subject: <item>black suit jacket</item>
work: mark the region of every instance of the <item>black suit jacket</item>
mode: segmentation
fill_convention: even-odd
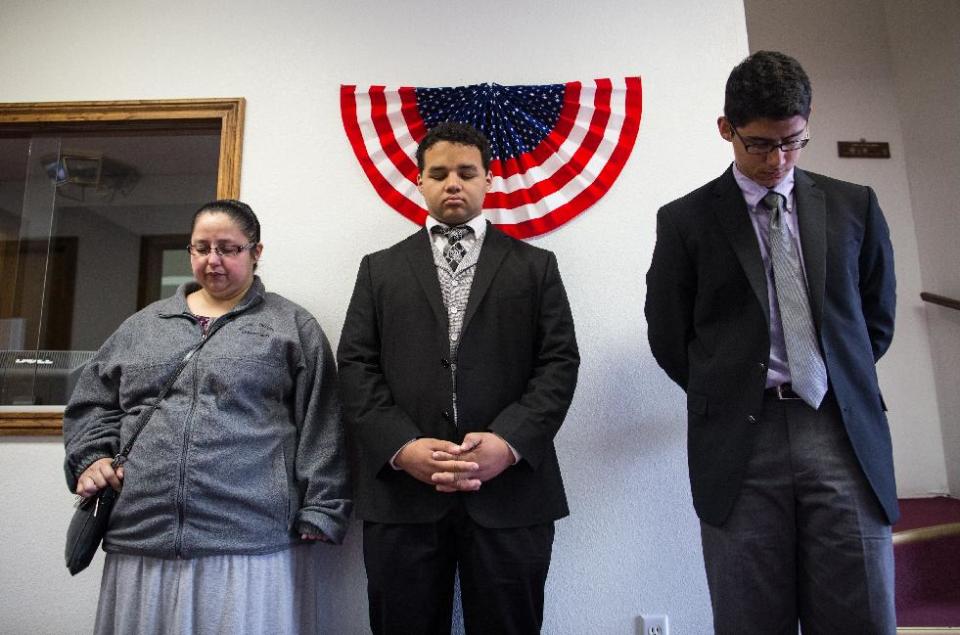
[[[388,249],[366,256],[362,260],[339,345],[340,378],[348,435],[356,459],[355,492],[357,514],[365,520],[395,523],[438,521],[460,497],[474,521],[488,527],[516,527],[550,521],[567,515],[568,509],[553,441],[567,411],[575,389],[579,359],[571,313],[554,254],[509,237],[488,224],[466,310],[457,358],[456,377],[459,428],[452,420],[452,381],[447,318],[428,235],[424,229]],[[459,442],[470,431],[491,431],[503,437],[523,458],[473,493],[445,494],[388,465],[391,458],[409,439],[431,437]]]
[[[710,524],[721,525],[735,502],[751,450],[755,423],[761,410],[770,347],[768,298],[761,254],[747,206],[730,168],[717,179],[658,210],[657,241],[647,280],[646,314],[650,347],[659,364],[688,394],[688,457],[694,505],[701,519]],[[872,189],[796,169],[794,191],[811,308],[825,359],[831,390],[839,404],[846,431],[865,475],[891,523],[898,518],[890,436],[874,365],[891,343],[894,322],[895,278],[889,231]]]

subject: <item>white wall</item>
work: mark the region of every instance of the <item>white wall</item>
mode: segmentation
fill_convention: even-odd
[[[878,0],[812,0],[801,3],[785,0],[745,0],[750,50],[780,50],[797,58],[809,74],[813,87],[812,140],[798,163],[803,168],[874,187],[890,227],[896,260],[897,288],[897,320],[893,344],[878,366],[879,379],[889,411],[899,495],[903,496],[948,492],[945,460],[926,315],[928,310],[918,296],[923,289],[917,233],[907,169],[912,157],[903,141],[915,132],[912,127],[903,130],[883,3]],[[863,139],[890,142],[891,159],[840,159],[837,154],[837,142]],[[912,2],[909,11],[926,14],[927,3]],[[957,374],[955,365],[952,371],[955,385]]]
[[[713,120],[721,107],[724,76],[748,49],[740,1],[621,2],[560,0],[522,3],[498,0],[468,5],[435,1],[394,3],[354,2],[96,2],[5,0],[0,11],[0,101],[23,101],[241,96],[247,97],[242,194],[262,216],[265,246],[262,274],[267,285],[312,309],[336,344],[360,256],[403,238],[416,228],[380,202],[353,156],[340,123],[338,84],[460,85],[485,81],[543,83],[640,74],[644,83],[644,113],[638,142],[628,165],[608,196],[578,219],[536,243],[557,252],[574,311],[583,359],[580,386],[558,444],[573,516],[559,522],[548,592],[545,633],[633,633],[641,611],[668,612],[676,633],[708,632],[710,618],[696,522],[688,495],[683,399],[654,364],[647,348],[642,314],[643,280],[654,238],[655,208],[722,172],[730,150],[715,137]],[[71,510],[60,472],[62,450],[57,440],[0,440],[0,505],[4,539],[0,545],[0,610],[6,631],[77,632],[91,624],[98,570],[68,580],[60,558],[63,530]],[[329,633],[364,632],[367,619],[357,526],[342,549],[317,547],[329,573],[322,602],[330,615]],[[627,247],[603,254],[600,245],[627,232],[631,237]]]
[[[960,4],[953,0],[925,0],[922,11],[917,11],[914,4],[887,0],[885,6],[901,120],[904,130],[904,144],[920,254],[920,267],[924,290],[960,299],[960,141],[960,74],[956,71],[960,56]],[[960,370],[960,311],[926,304],[925,311],[930,334],[949,485],[952,495],[960,495],[960,393],[957,389]]]
[[[468,7],[435,1],[411,3],[255,2],[99,2],[4,0],[0,15],[0,101],[25,101],[243,96],[248,100],[241,195],[262,215],[266,247],[262,272],[267,285],[312,309],[336,344],[360,255],[397,241],[415,228],[381,202],[363,175],[346,141],[339,118],[338,84],[459,85],[483,81],[544,83],[640,73],[644,83],[644,114],[636,149],[614,189],[593,209],[537,243],[557,252],[577,322],[583,362],[577,395],[558,444],[573,514],[560,522],[548,589],[546,633],[632,633],[641,611],[668,612],[676,634],[709,632],[709,609],[700,561],[699,541],[687,487],[683,401],[656,367],[647,348],[641,309],[656,207],[717,175],[729,163],[729,149],[714,129],[728,70],[748,52],[740,2],[613,2],[490,2]],[[946,477],[926,323],[929,312],[916,297],[931,270],[931,290],[957,295],[957,232],[930,243],[956,218],[954,198],[918,199],[936,184],[914,180],[924,167],[911,168],[913,128],[928,116],[955,121],[956,102],[911,113],[907,135],[895,106],[898,87],[919,95],[931,84],[892,63],[878,1],[791,3],[749,1],[752,45],[785,49],[803,61],[815,84],[814,141],[800,165],[876,187],[893,232],[900,286],[899,322],[895,343],[879,369],[888,400],[901,493],[944,491]],[[5,475],[0,497],[0,612],[3,631],[77,632],[90,629],[98,570],[70,581],[58,556],[70,504],[60,475],[61,449],[57,440],[0,440],[0,469]],[[328,592],[320,598],[332,633],[364,632],[365,608],[358,533],[354,527],[344,548],[317,548]],[[836,159],[836,139],[890,140],[894,159],[868,162]],[[938,16],[914,10],[916,31],[896,32],[894,53],[911,52],[925,61],[921,26],[935,26]],[[954,156],[948,175],[956,175],[956,127],[935,156]],[[627,233],[632,237],[626,249],[598,252],[605,240]],[[947,75],[956,52],[935,68]],[[951,368],[939,357],[941,384]],[[954,320],[934,333],[960,329]],[[942,0],[936,6],[948,13],[954,5]],[[924,256],[929,245],[938,245],[935,257]]]
[[[537,243],[557,252],[575,314],[583,359],[579,389],[558,444],[573,513],[558,528],[547,601],[546,633],[634,633],[636,615],[644,611],[669,612],[674,633],[709,633],[709,608],[700,560],[699,539],[687,486],[683,400],[649,355],[642,316],[643,280],[654,239],[653,215],[658,206],[715,176],[729,164],[729,149],[714,129],[728,70],[748,52],[743,10],[739,1],[617,2],[510,2],[498,0],[466,7],[442,2],[375,3],[295,2],[98,2],[4,0],[0,19],[0,101],[32,101],[242,96],[248,99],[241,194],[262,216],[266,246],[262,273],[267,285],[312,309],[336,344],[359,257],[405,236],[415,228],[378,199],[354,159],[339,121],[338,84],[459,85],[483,81],[543,83],[640,73],[644,83],[644,114],[637,146],[617,184],[595,208]],[[815,139],[801,165],[876,186],[894,233],[901,299],[897,337],[879,372],[890,406],[901,492],[943,491],[946,478],[924,322],[929,311],[918,303],[921,258],[915,233],[935,235],[949,223],[913,216],[902,147],[905,136],[895,109],[894,74],[874,2],[816,3],[797,8],[779,1],[747,4],[782,11],[776,18],[751,18],[751,38],[798,55],[815,80]],[[0,535],[0,631],[66,633],[90,630],[99,569],[69,580],[59,555],[70,502],[60,474],[60,440],[0,439]],[[365,604],[357,527],[342,548],[317,547],[326,591],[319,599],[332,633],[365,632]],[[834,140],[862,137],[891,141],[894,160],[846,163],[835,158]],[[957,234],[944,238],[943,284],[930,290],[956,294]],[[631,238],[628,248],[599,253],[601,244],[626,232]],[[920,33],[895,48],[924,54]],[[956,210],[939,197],[924,205]]]

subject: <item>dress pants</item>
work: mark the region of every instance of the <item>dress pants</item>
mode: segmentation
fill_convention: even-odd
[[[450,635],[455,573],[459,570],[465,630],[468,635],[539,634],[543,619],[544,589],[551,556],[555,528],[552,522],[525,527],[500,529],[481,527],[470,518],[459,501],[449,514],[437,522],[405,524],[365,522],[363,549],[367,576],[371,630],[376,635]]]
[[[704,557],[716,634],[759,635],[796,634],[799,620],[803,635],[834,634],[858,634],[881,635],[895,633],[893,556],[890,525],[863,474],[847,437],[835,399],[829,393],[818,411],[799,400],[781,400],[766,396],[752,454],[737,502],[725,523],[718,527],[700,522]]]

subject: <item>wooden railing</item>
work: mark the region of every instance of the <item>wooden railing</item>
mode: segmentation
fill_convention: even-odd
[[[895,532],[893,534],[892,539],[893,545],[900,545],[946,538],[954,536],[960,536],[960,523],[946,523],[937,525],[922,527]]]
[[[960,310],[960,300],[958,300],[944,296],[927,292],[920,292],[921,299],[927,302],[950,308],[957,310]]]

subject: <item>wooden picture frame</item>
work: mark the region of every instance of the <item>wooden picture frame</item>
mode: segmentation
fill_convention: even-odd
[[[220,121],[220,142],[217,181],[217,198],[239,198],[245,98],[213,98],[204,99],[12,103],[0,103],[0,132],[37,131],[82,130],[85,123],[94,131],[99,123],[112,122],[117,125],[130,124],[131,129],[144,130],[153,124],[166,128],[175,125],[189,129],[197,124]],[[62,412],[19,411],[7,409],[0,411],[0,436],[53,436],[62,434]]]

